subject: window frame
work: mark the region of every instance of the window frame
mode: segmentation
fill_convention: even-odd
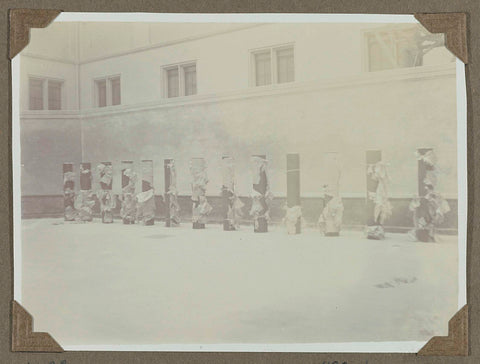
[[[110,88],[110,105],[108,105],[108,98],[107,101],[107,106],[118,106],[122,105],[122,85],[121,76],[119,75],[113,75],[115,76],[110,76],[107,81],[108,84],[107,89]],[[117,80],[118,78],[119,88],[119,103],[117,104],[113,104],[113,82]]]
[[[167,99],[173,99],[185,97],[193,97],[198,95],[198,69],[196,60],[192,60],[173,64],[164,65],[160,68],[162,68],[162,98]],[[185,95],[185,68],[190,67],[195,65],[195,94]],[[178,95],[176,96],[169,97],[168,93],[169,89],[168,78],[168,71],[174,69],[178,69]]]
[[[120,72],[119,74],[107,75],[109,76],[95,77],[93,80],[93,101],[92,103],[94,108],[100,108],[122,106],[122,78]],[[120,103],[113,106],[112,81],[116,79],[120,80],[119,81],[120,91]],[[99,106],[99,97],[98,82],[102,82],[100,81],[105,81],[106,93],[106,102],[105,106]]]
[[[179,97],[181,96],[181,92],[180,88],[182,83],[181,80],[181,72],[178,66],[171,66],[169,67],[165,67],[164,70],[165,85],[164,94],[165,98],[174,98]],[[169,72],[174,70],[178,71],[177,72],[177,95],[175,96],[170,96],[169,93],[170,88],[169,87]]]
[[[295,82],[295,50],[293,45],[287,45],[285,46],[275,47],[273,50],[274,55],[275,53],[274,62],[273,60],[275,67],[275,75],[276,83],[279,84],[290,83]],[[279,82],[278,71],[278,53],[281,51],[290,50],[291,48],[293,63],[293,78],[291,81]]]
[[[253,74],[253,83],[255,87],[268,86],[272,85],[274,82],[274,77],[272,77],[275,72],[274,69],[273,63],[277,64],[276,63],[276,61],[274,62],[273,58],[273,53],[272,49],[263,49],[261,50],[257,50],[253,52],[252,53]],[[269,55],[270,69],[270,82],[262,85],[258,85],[257,73],[257,56],[261,55],[262,54],[266,54],[268,53]]]
[[[397,37],[393,39],[393,50],[392,55],[395,65],[391,67],[380,70],[371,70],[370,63],[370,50],[369,37],[376,34],[379,36],[385,32],[404,32],[415,31],[416,28],[421,27],[421,24],[392,24],[371,28],[362,29],[360,36],[361,36],[362,51],[362,55],[361,59],[362,63],[361,68],[364,73],[380,72],[385,71],[389,71],[397,69],[407,68],[409,67],[405,67],[399,66],[398,43],[401,39]]]
[[[52,79],[48,79],[46,83],[47,83],[46,90],[47,88],[47,98],[46,96],[47,102],[47,110],[62,110],[63,96],[63,81],[54,80]],[[50,89],[51,83],[58,85],[59,89],[59,99],[60,97],[59,104],[59,108],[57,109],[50,108],[51,99],[50,96]],[[45,96],[44,99],[45,101]]]
[[[36,75],[31,75],[29,74],[27,78],[28,86],[28,111],[60,111],[65,109],[65,80],[60,78],[40,76]],[[42,109],[32,109],[30,102],[31,97],[30,80],[42,81]],[[49,82],[54,82],[60,84],[60,109],[49,109]]]
[[[271,87],[277,85],[290,84],[296,82],[296,66],[295,57],[295,43],[288,43],[252,49],[249,50],[250,68],[249,87]],[[293,81],[279,82],[278,77],[278,52],[286,49],[291,49],[293,58]],[[268,50],[270,53],[270,80],[271,80],[270,84],[262,85],[257,85],[256,70],[256,55],[258,54],[267,52]]]
[[[197,70],[196,63],[192,63],[190,64],[186,64],[181,66],[182,71],[181,72],[183,76],[183,80],[182,84],[183,86],[184,96],[193,96],[197,94]],[[185,69],[193,67],[194,67],[194,76],[195,74],[194,80],[195,88],[194,93],[191,93],[187,95],[187,89],[186,85],[187,81],[186,73],[187,73]]]

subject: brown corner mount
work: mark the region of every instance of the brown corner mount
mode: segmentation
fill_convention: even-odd
[[[61,10],[45,9],[9,9],[9,32],[10,30],[9,39],[9,58],[12,59],[22,50],[27,46],[29,42],[30,28],[43,28],[50,24],[61,12]]]
[[[60,345],[47,333],[39,332],[33,332],[33,318],[18,302],[14,301],[12,303],[12,351],[17,352],[62,352],[64,351]]]
[[[430,33],[445,33],[445,47],[449,50],[464,63],[468,64],[467,32],[467,18],[466,13],[417,13],[413,15]]]
[[[439,336],[431,338],[426,344],[418,353],[418,355],[429,356],[468,356],[468,306],[466,305],[456,313],[450,320],[448,324],[448,337]]]

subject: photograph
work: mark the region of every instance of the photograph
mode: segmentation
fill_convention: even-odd
[[[190,14],[62,13],[46,28],[31,28],[29,44],[12,60],[13,113],[14,299],[33,317],[35,331],[49,333],[64,350],[291,351],[417,352],[434,336],[448,336],[448,322],[466,303],[466,215],[467,207],[465,66],[445,45],[444,33],[431,33],[411,15],[281,14]]]

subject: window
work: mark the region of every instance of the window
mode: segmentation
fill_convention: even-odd
[[[48,109],[51,110],[60,110],[61,108],[61,91],[62,83],[57,81],[50,81],[52,80],[48,81]]]
[[[185,94],[186,96],[191,95],[195,95],[196,93],[196,67],[195,65],[191,65],[183,68],[184,72],[185,88]]]
[[[29,109],[32,110],[42,110],[44,109],[43,104],[43,86],[44,80],[38,79],[30,79],[29,82],[29,98],[30,96],[29,105]]]
[[[168,92],[167,97],[171,98],[172,97],[178,97],[179,95],[179,82],[178,71],[178,67],[175,67],[175,68],[167,70],[167,76]]]
[[[197,94],[196,64],[189,62],[190,63],[185,63],[164,67],[164,77],[165,81],[164,88],[164,93],[167,98],[171,98],[181,96],[188,96]]]
[[[424,56],[433,49],[444,46],[443,34],[432,34],[426,31],[422,27],[416,26],[408,27],[391,27],[365,33],[366,53],[366,70],[371,72],[391,69],[421,66],[424,64]]]
[[[98,80],[97,82],[96,80],[97,96],[97,106],[100,107],[105,107],[106,105],[106,80]]]
[[[267,85],[271,84],[271,60],[270,49],[269,51],[256,53],[255,56],[255,60],[256,86],[260,86]]]
[[[282,83],[293,82],[295,78],[294,73],[294,50],[293,46],[281,46],[277,47],[270,47],[266,49],[258,50],[252,52],[253,64],[253,78],[252,85],[259,86],[269,85],[273,83]]]
[[[277,82],[279,83],[290,82],[294,81],[294,65],[293,52],[293,48],[288,48],[286,49],[281,49],[276,51],[277,59]]]
[[[112,100],[112,105],[120,105],[121,103],[121,98],[120,81],[120,77],[115,77],[110,80],[111,84]]]
[[[121,85],[120,76],[111,76],[95,80],[95,98],[97,107],[102,107],[120,105],[121,103]]]
[[[29,110],[58,110],[62,109],[62,99],[63,81],[51,79],[32,77],[29,80]]]

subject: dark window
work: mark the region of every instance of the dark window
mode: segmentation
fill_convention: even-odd
[[[61,108],[61,100],[62,82],[55,81],[49,80],[48,83],[48,109],[51,110],[60,110]]]
[[[44,80],[38,79],[30,79],[29,82],[29,109],[32,110],[42,110],[44,109],[43,104],[43,84]]]
[[[185,90],[185,94],[186,96],[191,95],[193,95],[197,93],[196,79],[196,65],[191,65],[183,68],[184,72]]]
[[[256,86],[260,86],[267,85],[271,84],[271,61],[270,50],[266,51],[257,53],[253,56],[255,56],[255,82]]]
[[[171,98],[172,97],[178,97],[179,95],[179,76],[178,67],[174,67],[176,68],[168,69],[167,72],[167,97]]]
[[[276,51],[277,59],[277,83],[294,82],[294,59],[293,48],[286,49],[281,49]]]
[[[107,94],[106,85],[106,80],[98,80],[94,83],[96,83],[97,93],[97,106],[100,107],[105,107],[107,104],[107,99],[106,92]]]
[[[120,105],[121,103],[121,90],[120,77],[116,77],[111,79],[111,85],[112,101],[112,105]]]

